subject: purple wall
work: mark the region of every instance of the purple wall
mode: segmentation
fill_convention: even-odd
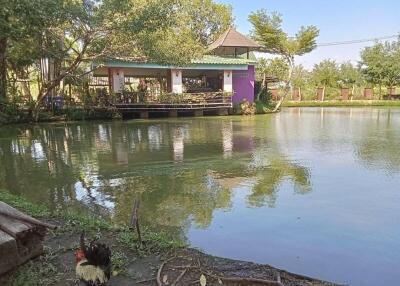
[[[239,103],[246,99],[250,102],[254,102],[254,90],[255,70],[253,65],[249,65],[247,71],[243,70],[243,71],[239,70],[233,71],[233,85],[234,95],[232,99],[234,104]]]

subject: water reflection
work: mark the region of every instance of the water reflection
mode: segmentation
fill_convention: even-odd
[[[139,195],[142,201],[142,212],[145,220],[158,226],[188,227],[192,222],[199,227],[206,227],[212,222],[213,212],[217,209],[228,210],[232,204],[231,197],[233,189],[253,178],[247,199],[249,206],[258,207],[265,206],[274,207],[280,182],[288,178],[294,182],[296,192],[304,193],[310,190],[310,174],[307,168],[293,163],[282,154],[277,146],[272,146],[267,136],[269,125],[268,121],[256,121],[252,118],[243,121],[225,118],[217,121],[208,119],[198,120],[187,119],[170,122],[152,123],[120,122],[93,124],[55,124],[25,127],[21,126],[3,128],[0,142],[1,159],[0,178],[0,186],[36,201],[48,204],[53,210],[71,208],[81,211],[87,209],[103,215],[111,215],[115,221],[127,221],[133,199]]]
[[[346,275],[350,267],[355,274],[360,263],[356,257],[343,257],[343,252],[351,253],[355,246],[364,247],[359,253],[371,253],[371,257],[365,257],[363,261],[378,261],[370,268],[385,272],[386,277],[392,278],[397,275],[389,270],[387,261],[380,261],[375,257],[386,257],[390,262],[400,257],[393,254],[391,260],[374,248],[378,240],[383,249],[396,249],[394,222],[398,222],[398,214],[393,206],[400,201],[396,191],[400,182],[400,150],[397,146],[400,139],[400,109],[307,109],[291,108],[277,115],[250,117],[191,118],[152,121],[108,122],[9,126],[0,129],[0,186],[37,202],[45,203],[53,210],[61,209],[82,212],[91,212],[110,218],[115,222],[128,222],[134,199],[141,198],[141,217],[147,224],[173,230],[174,234],[214,254],[269,263],[297,272],[346,283],[355,278]],[[368,239],[375,228],[388,235]],[[329,267],[321,261],[321,257],[330,257]],[[308,262],[298,263],[297,257],[301,257]],[[369,285],[365,281],[353,285]],[[310,246],[310,240],[319,242]],[[226,244],[226,237],[232,240]],[[308,220],[298,220],[305,216]],[[270,244],[273,249],[264,247]]]

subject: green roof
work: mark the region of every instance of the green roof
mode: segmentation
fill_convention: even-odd
[[[223,57],[212,55],[206,55],[201,59],[193,60],[192,63],[185,66],[178,68],[185,69],[209,69],[220,70],[224,69],[239,70],[247,70],[248,65],[252,65],[256,63],[254,55],[251,53],[250,59],[245,58],[246,55],[239,56],[239,58],[227,57]],[[177,68],[176,66],[170,65],[163,65],[155,63],[147,62],[132,61],[128,60],[120,59],[111,59],[101,62],[97,62],[93,63],[93,67],[104,66],[109,67],[132,68],[153,68],[164,69]]]

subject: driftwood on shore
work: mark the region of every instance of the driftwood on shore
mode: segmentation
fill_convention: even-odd
[[[0,201],[0,276],[30,259],[40,255],[43,251],[43,246],[42,242],[46,233],[46,228],[55,228],[55,226],[47,223],[42,222],[27,215]]]

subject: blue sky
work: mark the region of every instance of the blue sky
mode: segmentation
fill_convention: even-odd
[[[248,34],[251,30],[251,26],[247,19],[249,14],[253,11],[264,8],[270,11],[276,11],[283,15],[283,27],[290,35],[294,35],[301,25],[316,25],[320,30],[320,35],[317,41],[319,43],[334,42],[379,37],[393,35],[400,33],[400,0],[343,0],[339,1],[307,0],[216,0],[217,2],[230,4],[233,8],[233,12],[237,29],[244,34]],[[374,43],[367,43],[326,47],[319,47],[310,54],[304,56],[297,59],[297,63],[302,63],[305,67],[309,68],[320,61],[328,58],[333,59],[339,62],[350,60],[355,64],[359,59],[359,54],[361,49]]]

